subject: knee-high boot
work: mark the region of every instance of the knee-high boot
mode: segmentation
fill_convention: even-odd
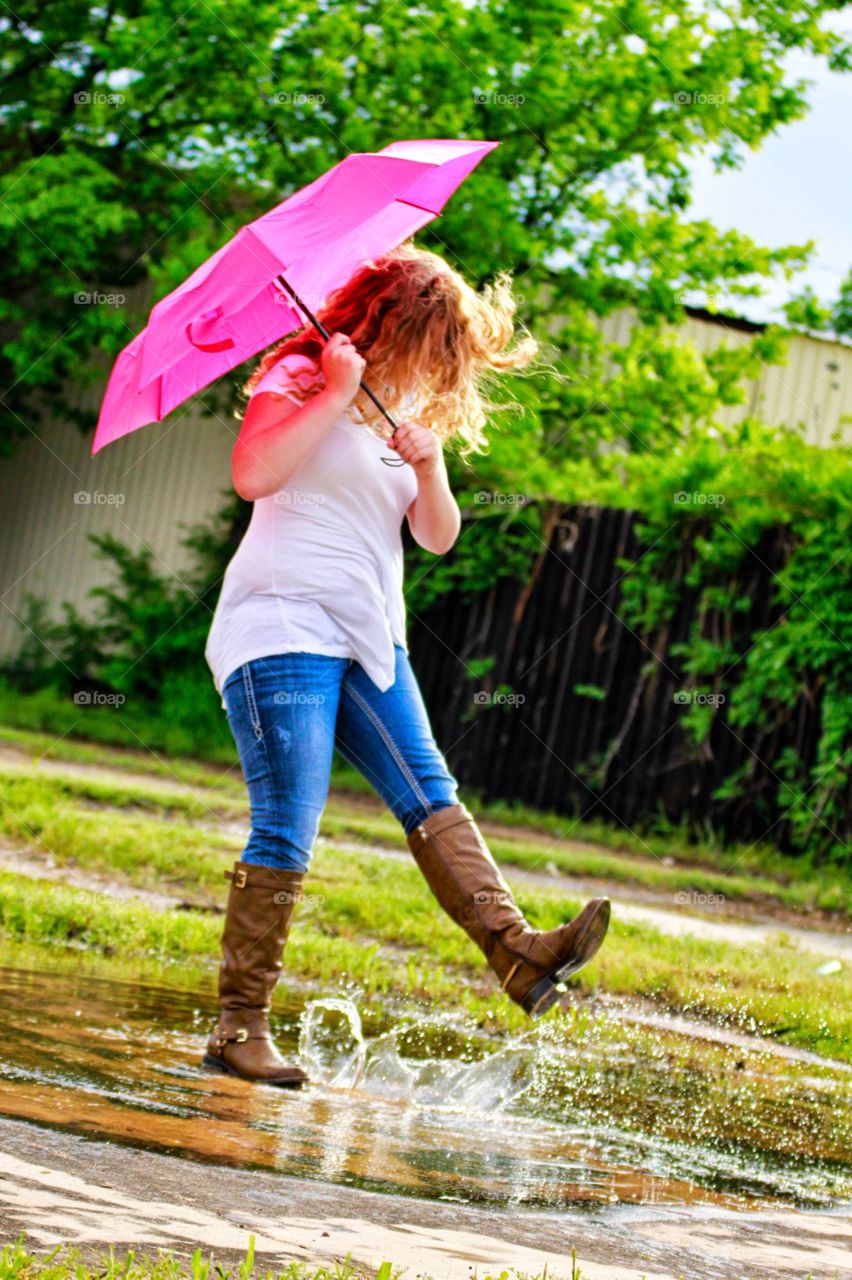
[[[539,1017],[560,997],[556,984],[581,969],[599,950],[609,925],[610,907],[608,898],[593,899],[574,920],[548,932],[534,930],[523,917],[473,818],[463,804],[443,808],[431,814],[408,835],[408,844],[438,903],[481,949],[505,992],[532,1017]]]
[[[253,1081],[288,1087],[298,1087],[308,1079],[302,1069],[286,1064],[272,1041],[268,1018],[272,993],[282,969],[282,959],[294,907],[304,874],[238,861],[232,870],[224,873],[231,881],[222,940],[222,961],[219,974],[220,1019],[208,1042],[202,1066]]]

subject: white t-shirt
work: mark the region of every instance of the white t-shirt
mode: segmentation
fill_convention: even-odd
[[[394,682],[394,642],[406,647],[401,524],[418,490],[413,469],[359,422],[358,411],[351,407],[338,419],[286,485],[273,494],[255,501],[249,526],[226,571],[204,652],[219,695],[228,676],[245,662],[269,655],[300,651],[356,659],[382,692]],[[290,355],[281,360],[255,387],[253,394],[269,390],[300,403],[292,393],[292,375],[313,365],[306,357]],[[411,400],[404,411],[413,412]]]

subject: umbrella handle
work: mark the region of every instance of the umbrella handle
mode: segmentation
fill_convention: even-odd
[[[312,313],[287,282],[283,274],[278,274],[277,280],[298,305],[321,335],[327,342],[331,336],[322,324]],[[360,387],[388,421],[395,433],[398,425],[390,413],[364,381],[360,379]]]

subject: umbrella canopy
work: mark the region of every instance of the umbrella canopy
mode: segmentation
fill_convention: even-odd
[[[392,249],[439,215],[450,196],[497,142],[430,139],[395,142],[377,153],[354,153],[263,216],[245,226],[176,289],[152,308],[146,326],[117,357],[104,397],[91,452],[93,456],[106,445],[143,426],[160,420],[185,400],[303,324],[304,318],[275,278],[284,273],[290,288],[316,305],[349,279],[359,265]]]

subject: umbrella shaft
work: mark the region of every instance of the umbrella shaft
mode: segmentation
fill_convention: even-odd
[[[325,340],[328,341],[331,336],[322,324],[312,313],[307,306],[291,287],[283,275],[279,273],[277,280],[292,298]],[[397,427],[397,423],[370,388],[366,385],[364,381],[360,379],[360,387],[384,416],[395,431]]]

